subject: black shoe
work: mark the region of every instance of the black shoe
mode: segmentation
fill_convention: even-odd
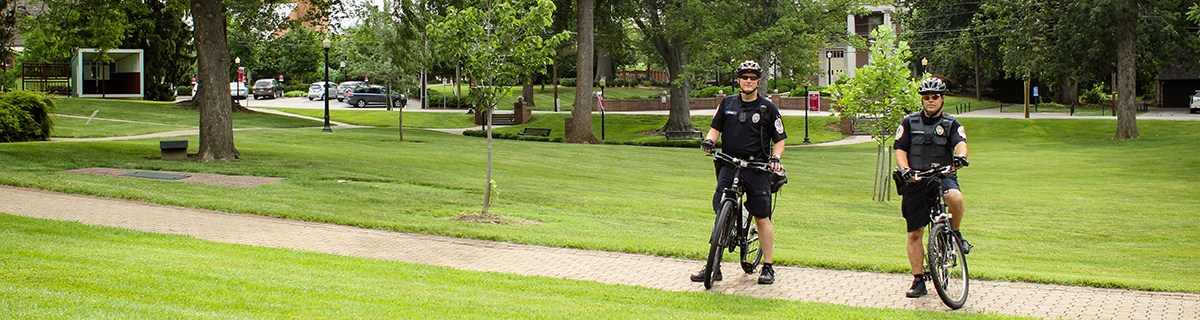
[[[926,295],[927,291],[924,279],[917,278],[919,279],[914,279],[912,286],[906,293],[906,297],[911,298],[917,298]]]
[[[963,254],[969,254],[973,246],[962,236],[961,232],[955,231],[957,237],[960,241],[960,246],[962,250]]]
[[[761,274],[758,280],[758,284],[773,284],[775,278],[773,268],[771,264],[764,264],[762,268]]]
[[[706,269],[702,269],[701,271],[697,273],[690,276],[690,280],[693,282],[704,282],[707,271]],[[713,281],[722,281],[722,276],[721,271],[718,267],[713,275]]]

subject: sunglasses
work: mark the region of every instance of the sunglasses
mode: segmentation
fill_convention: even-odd
[[[740,76],[739,78],[743,80],[746,80],[755,81],[759,79],[759,77],[755,76]]]
[[[933,94],[931,95],[926,95],[922,96],[922,100],[927,101],[931,101],[940,99],[943,96],[939,94]]]

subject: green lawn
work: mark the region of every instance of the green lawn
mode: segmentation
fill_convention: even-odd
[[[169,318],[383,318],[424,319],[467,318],[591,318],[760,319],[768,317],[783,319],[869,318],[873,319],[996,318],[1000,316],[926,311],[873,309],[705,293],[667,292],[639,287],[601,284],[594,282],[456,270],[449,268],[286,250],[209,242],[181,236],[155,234],[0,214],[0,266],[0,313],[7,318],[107,318],[136,319]]]
[[[161,124],[133,123],[114,121],[103,119],[93,119],[90,123],[85,119],[56,116],[52,116],[54,127],[51,135],[56,138],[86,138],[107,137],[136,135],[179,130],[195,129],[196,127],[181,125]]]
[[[158,160],[155,140],[0,144],[0,183],[4,184],[184,206],[421,233],[556,246],[640,253],[702,259],[711,218],[712,163],[697,150],[609,145],[583,145],[505,140],[495,141],[494,177],[499,191],[490,212],[534,223],[491,225],[465,223],[452,218],[481,209],[486,145],[482,139],[416,130],[406,131],[406,142],[396,142],[394,128],[342,129],[331,135],[314,130],[243,131],[235,134],[242,160],[207,164]],[[1139,121],[1142,140],[1111,141],[1115,120],[962,119],[970,137],[972,166],[960,174],[969,209],[963,228],[977,249],[972,254],[972,274],[981,278],[1174,291],[1200,292],[1200,257],[1200,199],[1190,196],[1200,185],[1200,158],[1190,156],[1200,145],[1200,121]],[[878,205],[869,200],[875,148],[870,143],[851,146],[789,149],[784,158],[792,181],[779,198],[777,264],[907,273],[903,249],[904,230],[898,200]],[[57,173],[62,170],[96,166],[285,177],[288,181],[246,189],[124,178]]]
[[[404,112],[404,126],[412,128],[462,128],[474,126],[473,121],[473,115],[464,113],[428,112]],[[377,110],[330,110],[330,120],[357,125],[385,127],[397,127],[399,114],[395,111]],[[316,109],[284,108],[267,108],[280,111],[319,118],[324,118],[324,110]]]
[[[663,135],[653,135],[648,132],[661,128],[667,120],[667,115],[649,115],[609,114],[604,117],[603,126],[604,136],[609,143],[635,143],[653,141],[666,141]],[[405,112],[404,117],[405,127],[418,128],[464,128],[481,129],[472,122],[472,115],[456,113],[428,112]],[[370,126],[396,126],[397,113],[380,110],[347,111],[331,110],[331,119],[345,123]],[[536,113],[530,123],[520,125],[493,129],[495,134],[518,134],[526,127],[551,128],[550,139],[560,139],[564,137],[564,118],[570,114],[560,113]],[[834,126],[838,119],[831,117],[814,117],[809,117],[809,129],[810,141],[815,143],[835,141],[843,138]],[[802,145],[805,132],[803,116],[784,116],[786,130],[789,136],[788,145]],[[308,116],[323,117],[323,110],[284,108],[275,108],[275,110]],[[711,121],[711,116],[693,116],[692,121],[694,126],[702,130],[707,129]],[[599,113],[594,113],[592,119],[593,132],[597,138],[601,138],[602,120]]]
[[[604,93],[606,99],[645,99],[651,97],[658,98],[666,88],[639,88],[620,87],[618,88],[605,88]],[[540,85],[534,85],[534,96],[535,110],[544,111],[554,111],[553,101],[554,97],[554,91],[552,86],[547,86],[544,91]],[[558,86],[558,94],[561,111],[572,111],[575,99],[575,87]],[[503,96],[498,103],[498,108],[504,110],[511,110],[513,105],[521,94],[521,86],[511,86],[509,96]],[[455,86],[431,86],[428,90],[452,94]],[[465,95],[467,91],[467,86],[462,86],[461,91]],[[595,87],[593,91],[600,91],[599,87]]]
[[[1075,106],[1074,115],[1085,116],[1113,116],[1112,106],[1108,104],[1081,104]],[[1030,113],[1038,112],[1071,113],[1071,106],[1054,103],[1043,103],[1038,105],[1030,104],[1029,109]],[[1001,111],[1005,113],[1024,113],[1024,104],[1006,104]]]
[[[200,118],[198,109],[182,108],[171,102],[139,101],[103,99],[68,98],[57,100],[58,106],[54,113],[81,116],[90,116],[97,110],[95,117],[100,118],[129,120],[183,126],[198,127]],[[318,126],[321,124],[315,121],[268,114],[235,112],[232,115],[234,128],[293,128]]]
[[[499,193],[491,212],[533,223],[492,225],[465,224],[451,218],[480,210],[486,158],[484,140],[443,133],[406,131],[406,141],[396,141],[395,128],[340,129],[335,135],[301,128],[236,133],[240,161],[207,164],[159,161],[156,140],[94,141],[87,143],[19,143],[0,145],[0,183],[156,203],[421,233],[701,259],[712,213],[707,209],[713,185],[712,164],[696,150],[614,145],[578,145],[496,140],[496,179]],[[1115,120],[1055,120],[963,119],[971,140],[972,167],[960,174],[967,200],[966,234],[979,249],[972,253],[972,273],[981,278],[1199,292],[1200,262],[1200,199],[1190,196],[1200,185],[1200,159],[1193,156],[1200,143],[1200,121],[1139,121],[1142,140],[1111,141]],[[789,149],[783,158],[793,178],[779,199],[777,263],[906,273],[899,201],[879,205],[869,201],[874,145],[862,145]],[[287,181],[249,189],[241,189],[102,176],[59,174],[60,170],[90,167],[176,170],[209,173],[287,177]],[[661,125],[654,115],[611,116],[609,139],[642,139],[634,133]],[[561,129],[562,115],[539,114],[531,125]],[[793,145],[803,139],[803,116],[786,120]],[[80,131],[80,121],[64,120],[55,131]],[[382,119],[397,115],[374,110],[347,112]],[[832,140],[836,133],[813,131],[815,141]],[[109,114],[139,114],[114,108]],[[291,120],[273,115],[261,121]],[[148,108],[145,103],[131,103],[136,108]],[[814,116],[813,123],[832,120]],[[698,127],[708,121],[696,116]]]
[[[943,104],[945,111],[952,113],[958,113],[956,107],[962,107],[962,111],[974,111],[999,107],[1001,103],[996,101],[978,100],[974,99],[973,96],[951,96],[947,95]]]

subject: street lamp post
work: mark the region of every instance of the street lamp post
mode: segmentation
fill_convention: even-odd
[[[808,91],[809,86],[805,86],[806,99],[806,103],[804,107],[805,111],[805,135],[803,143],[807,144],[811,143],[809,135],[809,118],[808,118],[810,106],[809,107],[808,102],[812,98],[809,96],[809,89]]]
[[[233,94],[241,93],[242,89],[241,87],[242,83],[243,73],[244,72],[240,64],[240,57],[235,57],[236,73],[235,82],[237,83],[236,90]],[[232,100],[231,105],[232,106],[237,104],[236,96],[230,100]]]
[[[324,65],[325,73],[324,97],[325,95],[324,104],[324,126],[322,130],[324,132],[331,132],[329,112],[329,90],[328,86],[329,80],[329,66],[328,62],[329,56],[329,50],[332,42],[327,38],[322,41],[322,47],[324,51]]]
[[[827,81],[826,86],[828,86],[832,84],[832,74],[831,65],[832,51],[826,51],[827,65]]]
[[[923,74],[928,72],[927,69],[928,61],[927,59],[923,57],[921,61],[922,67],[922,76],[923,78]]]
[[[601,141],[605,140],[605,109],[603,106],[603,100],[604,90],[606,82],[606,78],[602,76],[598,82],[600,87],[601,110],[602,126],[602,134]]]

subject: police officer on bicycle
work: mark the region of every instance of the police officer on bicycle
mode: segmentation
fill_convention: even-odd
[[[724,153],[745,160],[768,163],[774,172],[784,169],[779,160],[784,150],[786,135],[780,113],[773,103],[760,95],[758,91],[762,69],[756,61],[748,60],[741,63],[737,69],[740,94],[726,97],[720,103],[701,147],[704,152],[712,153],[715,148],[715,140],[723,138],[722,149]],[[769,178],[772,173],[755,170],[742,170],[740,178],[746,190],[745,206],[755,218],[764,261],[758,284],[772,284],[774,280],[772,257],[775,233],[770,218],[772,214],[770,199],[771,192]],[[713,199],[714,212],[719,209],[723,189],[731,186],[736,169],[723,161],[715,161],[717,172],[717,184]],[[690,277],[693,282],[703,282],[705,273],[703,269],[701,272]],[[714,280],[721,280],[721,274],[719,268],[713,272]]]
[[[903,196],[902,211],[907,223],[907,254],[915,281],[905,295],[911,299],[927,294],[923,265],[924,253],[922,243],[925,228],[930,222],[929,212],[936,203],[929,203],[931,189],[925,181],[916,181],[916,172],[932,169],[936,165],[952,164],[956,168],[967,167],[967,146],[965,129],[957,119],[942,112],[946,85],[940,78],[931,77],[922,81],[918,91],[921,95],[923,110],[907,115],[902,121],[897,131],[894,146],[899,174],[906,183],[899,189]],[[951,173],[942,180],[941,190],[935,190],[943,193],[943,199],[952,215],[952,228],[962,242],[963,253],[970,253],[971,246],[958,232],[964,213],[964,204],[956,174]]]

